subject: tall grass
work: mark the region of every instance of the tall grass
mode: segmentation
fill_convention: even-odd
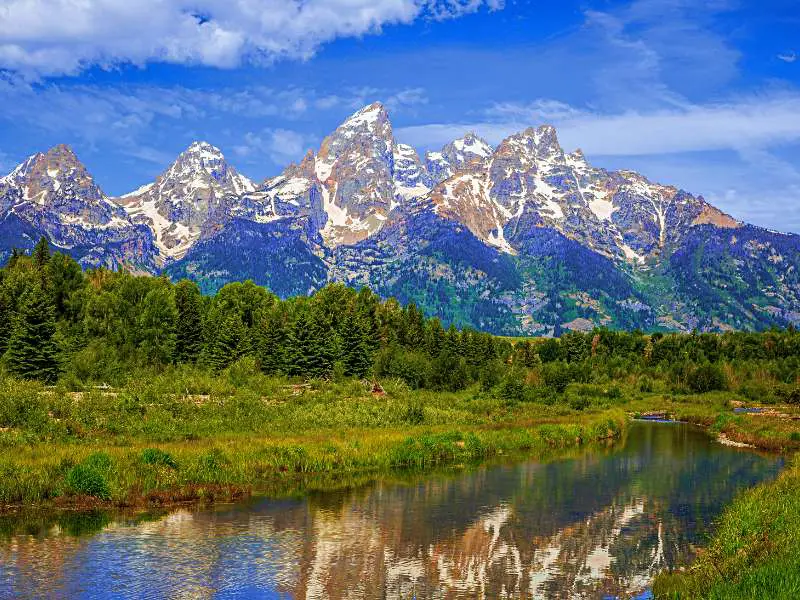
[[[800,598],[800,553],[797,548],[800,534],[800,460],[795,460],[793,465],[782,473],[776,481],[758,486],[741,494],[725,512],[710,544],[688,571],[657,576],[653,589],[656,598],[688,599],[700,598],[712,600],[753,599],[787,600]]]

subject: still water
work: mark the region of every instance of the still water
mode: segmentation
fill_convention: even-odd
[[[643,597],[655,572],[687,563],[712,530],[712,522],[737,491],[775,476],[782,465],[780,458],[722,446],[694,428],[678,424],[635,423],[624,440],[613,447],[554,461],[494,465],[403,480],[382,480],[354,490],[318,493],[295,499],[256,498],[245,503],[204,510],[182,510],[146,520],[92,514],[37,526],[5,521],[0,528],[0,598],[572,598]]]

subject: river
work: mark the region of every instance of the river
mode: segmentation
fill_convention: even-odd
[[[6,517],[0,525],[0,597],[28,598],[608,598],[647,597],[648,585],[657,571],[686,565],[713,531],[713,522],[738,491],[775,476],[783,465],[779,457],[722,446],[697,429],[683,424],[634,423],[621,441],[610,448],[593,448],[568,458],[483,465],[415,476],[388,476],[356,489],[313,493],[288,499],[255,497],[243,503],[204,509],[183,509],[146,518],[103,514],[66,515],[39,526]]]

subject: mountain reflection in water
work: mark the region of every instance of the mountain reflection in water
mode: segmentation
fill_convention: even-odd
[[[685,564],[710,532],[709,526],[737,491],[774,476],[783,464],[780,458],[724,447],[687,425],[635,423],[623,443],[610,450],[590,450],[576,458],[485,467],[449,475],[433,474],[408,484],[380,482],[353,491],[316,493],[296,500],[255,499],[247,503],[208,510],[180,510],[151,522],[101,521],[98,533],[79,535],[58,525],[31,534],[7,522],[0,530],[0,597],[95,598],[127,597],[142,598],[563,598],[625,597],[642,592],[657,571]]]

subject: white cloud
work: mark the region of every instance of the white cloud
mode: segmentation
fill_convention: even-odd
[[[507,136],[526,128],[548,122],[557,126],[560,141],[568,149],[580,147],[589,155],[648,155],[697,151],[736,150],[800,141],[800,92],[779,92],[737,99],[725,103],[694,105],[647,111],[630,111],[613,114],[598,113],[549,100],[539,100],[529,105],[508,103],[497,105],[488,111],[485,120],[450,124],[432,124],[400,128],[397,135],[410,143],[429,148],[442,145],[467,131],[474,130],[496,144]]]
[[[308,58],[323,44],[339,37],[351,37],[377,33],[386,25],[410,23],[419,18],[444,19],[457,17],[487,7],[490,11],[502,8],[501,0],[199,0],[6,0],[0,11],[0,67],[33,77],[77,73],[95,64],[108,68],[122,64],[143,65],[151,61],[230,68],[247,61],[258,64],[285,58]]]
[[[795,63],[798,57],[795,52],[789,52],[787,53],[782,53],[777,55],[777,58],[782,61],[788,63]]]
[[[276,164],[285,164],[291,161],[298,162],[315,141],[313,137],[296,131],[280,128],[267,128],[259,132],[249,132],[245,134],[243,143],[233,148],[235,153],[239,156],[249,160],[257,159],[261,156],[266,155]]]
[[[321,111],[334,111],[343,118],[350,112],[377,98],[385,98],[391,110],[402,110],[427,102],[425,91],[419,88],[392,90],[375,88],[343,89],[339,95],[321,95],[313,89],[292,88],[277,90],[262,85],[238,89],[195,89],[178,86],[134,86],[108,87],[89,85],[32,84],[0,77],[0,124],[4,121],[57,135],[59,141],[80,140],[91,145],[105,143],[124,149],[125,154],[156,163],[165,162],[163,152],[146,149],[148,145],[154,144],[163,124],[169,122],[184,132],[202,138],[210,136],[206,128],[214,129],[220,121],[235,122],[252,120],[285,122],[289,120],[313,119]]]

